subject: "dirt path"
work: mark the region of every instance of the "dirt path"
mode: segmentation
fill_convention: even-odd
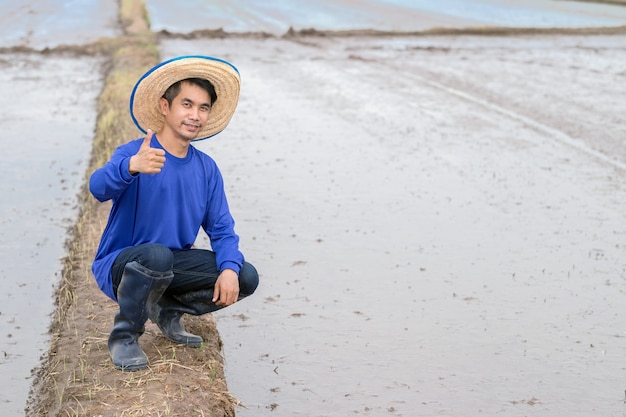
[[[81,211],[75,227],[72,231],[61,284],[57,296],[57,311],[51,329],[52,336],[51,347],[41,366],[36,372],[29,403],[25,413],[29,416],[79,416],[166,415],[233,416],[236,400],[228,393],[224,378],[221,340],[215,327],[215,320],[210,316],[188,320],[188,326],[208,342],[199,349],[187,349],[173,345],[163,337],[153,324],[148,324],[141,343],[150,360],[150,368],[134,373],[120,373],[111,366],[106,341],[117,306],[99,291],[90,273],[90,267],[101,232],[106,222],[109,206],[105,204],[97,204],[85,188],[82,193]],[[65,48],[75,54],[82,50],[108,55],[110,59],[104,88],[98,103],[98,121],[92,156],[86,175],[105,162],[115,147],[138,133],[127,114],[128,95],[137,79],[149,68],[159,62],[154,38],[143,21],[143,9],[135,1],[121,3],[121,21],[126,31],[126,36],[78,48]]]

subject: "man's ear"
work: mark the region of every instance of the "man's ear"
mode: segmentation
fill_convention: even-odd
[[[169,110],[169,104],[166,98],[161,97],[159,101],[159,104],[162,115],[164,115],[165,116],[167,111]]]

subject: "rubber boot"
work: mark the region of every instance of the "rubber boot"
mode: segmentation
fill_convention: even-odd
[[[159,328],[165,337],[176,343],[185,345],[191,347],[200,347],[203,341],[201,337],[187,332],[184,327],[182,320],[183,314],[200,315],[214,311],[220,308],[212,302],[213,290],[200,290],[178,295],[172,295],[164,294],[158,302],[150,308],[150,318]]]
[[[163,272],[153,271],[136,262],[126,264],[120,284],[117,290],[117,295],[119,310],[115,317],[113,329],[110,334],[108,341],[109,352],[114,366],[118,369],[130,371],[146,368],[148,361],[138,342],[139,337],[143,334],[148,316],[148,306],[155,303],[167,288],[172,280],[174,275],[171,271]]]

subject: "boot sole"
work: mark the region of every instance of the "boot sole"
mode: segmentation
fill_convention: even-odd
[[[187,347],[198,348],[202,346],[203,342],[202,338],[198,341],[181,340],[170,337],[168,335],[164,334],[165,337],[169,340],[177,344],[187,346]]]
[[[139,370],[147,368],[147,362],[146,364],[142,364],[124,365],[120,365],[114,364],[115,369],[125,372],[128,371],[130,372]]]

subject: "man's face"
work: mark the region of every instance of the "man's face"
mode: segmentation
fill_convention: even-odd
[[[173,100],[170,108],[166,99],[162,98],[160,102],[162,112],[165,118],[164,130],[168,131],[181,139],[189,141],[197,138],[200,131],[206,124],[208,120],[211,108],[210,99],[209,94],[202,88],[194,84],[182,82],[180,93]]]

